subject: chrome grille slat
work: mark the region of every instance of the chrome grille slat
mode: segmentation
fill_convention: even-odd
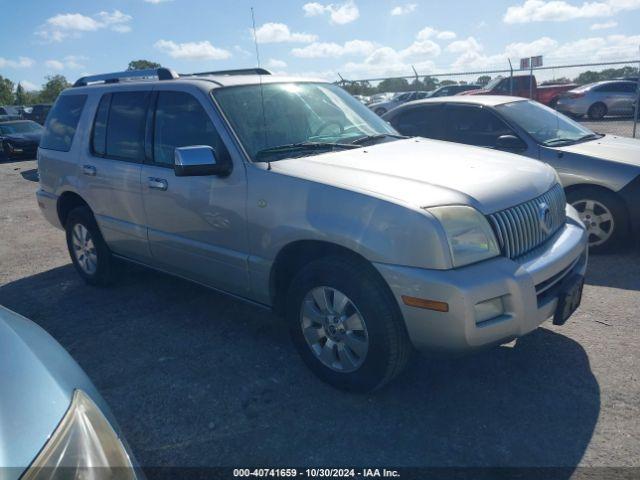
[[[507,209],[489,215],[490,222],[493,228],[504,255],[509,258],[516,258],[528,252],[543,243],[557,231],[565,223],[565,207],[566,201],[564,191],[561,185],[556,184],[553,188],[534,199]],[[551,218],[551,228],[547,234],[541,226],[539,215],[540,206],[543,202],[548,205]]]

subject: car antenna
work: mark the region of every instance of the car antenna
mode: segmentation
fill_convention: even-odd
[[[259,83],[261,102],[263,127],[264,143],[266,149],[268,145],[266,120],[265,111],[264,95],[263,90],[262,75],[258,72],[259,78]],[[258,70],[261,66],[259,48],[256,31],[256,27],[254,10],[253,5],[250,9],[251,13],[253,32],[254,41],[256,54],[257,64]],[[267,160],[267,170],[271,170],[271,162]]]

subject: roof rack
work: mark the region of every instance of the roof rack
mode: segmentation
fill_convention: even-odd
[[[78,87],[85,86],[91,83],[117,83],[123,80],[126,80],[140,78],[145,79],[156,78],[159,80],[169,80],[179,78],[179,75],[171,69],[162,67],[155,69],[133,70],[127,71],[85,76],[78,79],[73,85],[73,87]]]
[[[228,70],[212,71],[194,73],[184,74],[180,74],[180,76],[195,76],[218,75],[222,76],[245,75],[271,75],[271,72],[263,68],[257,68],[235,69]]]

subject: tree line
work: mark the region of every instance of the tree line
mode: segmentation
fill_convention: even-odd
[[[470,83],[466,81],[456,81],[449,79],[442,80],[432,76],[426,76],[422,79],[415,79],[411,81],[405,78],[390,78],[383,80],[375,87],[369,80],[355,81],[341,81],[337,83],[353,95],[372,95],[377,93],[415,91],[430,91],[440,87],[456,84],[464,85]],[[541,82],[541,84],[574,83],[582,85],[604,80],[633,77],[638,77],[638,68],[627,66],[620,68],[611,68],[600,71],[593,71],[589,70],[581,73],[573,79],[566,77]],[[484,86],[493,78],[488,75],[480,75],[473,84]]]

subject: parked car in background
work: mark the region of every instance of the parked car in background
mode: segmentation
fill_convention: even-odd
[[[368,104],[376,103],[389,100],[391,98],[396,95],[398,94],[394,92],[385,92],[383,93],[378,93],[371,96],[369,101]]]
[[[538,85],[535,75],[516,75],[512,77],[497,77],[493,79],[484,87],[478,90],[472,90],[460,93],[459,95],[509,95],[530,98],[553,108],[555,107],[561,94],[576,87],[576,84],[560,84]]]
[[[34,121],[40,124],[40,125],[44,125],[47,116],[52,106],[51,104],[36,104],[31,107],[31,111],[29,113],[25,113],[24,118],[30,120]]]
[[[371,102],[371,97],[369,96],[361,95],[357,94],[352,96],[355,98],[365,105]]]
[[[378,102],[371,103],[367,106],[377,114],[381,115],[403,103],[414,100],[425,98],[428,96],[428,92],[420,91],[414,91],[410,92],[402,92],[398,93],[386,100]]]
[[[35,159],[39,143],[44,130],[42,126],[32,121],[26,120],[0,121],[0,158],[11,159]]]
[[[556,106],[557,110],[577,118],[587,115],[591,120],[599,120],[608,115],[624,115],[628,116],[634,114],[637,98],[638,82],[626,80],[610,80],[597,82],[572,89],[560,96]]]
[[[458,94],[466,91],[473,90],[477,90],[483,88],[479,85],[469,84],[463,85],[448,85],[437,88],[428,94],[427,98],[432,98],[444,96],[450,96]]]
[[[143,475],[136,463],[109,408],[88,377],[73,359],[47,332],[31,321],[0,305],[0,416],[2,423],[0,430],[0,469],[3,480],[35,480],[65,478],[115,478],[127,480],[142,479]]]
[[[21,118],[21,113],[18,107],[5,105],[6,106],[0,106],[0,121],[17,120]]]
[[[595,133],[565,116],[537,102],[504,96],[463,97],[457,96],[408,103],[384,116],[400,133],[508,151],[547,163],[556,169],[564,186],[568,200],[577,210],[588,231],[590,248],[594,252],[613,250],[625,242],[631,234],[640,239],[640,141],[633,139]]]
[[[546,165],[506,153],[422,139],[401,138],[390,125],[335,84],[262,74],[260,70],[182,75],[164,68],[85,77],[60,94],[49,116],[38,154],[40,186],[36,199],[46,219],[65,230],[69,252],[78,274],[89,284],[103,285],[113,281],[116,257],[159,269],[270,308],[284,317],[301,358],[321,379],[339,388],[363,392],[379,388],[401,373],[413,349],[463,352],[524,336],[550,317],[562,325],[579,305],[587,259],[586,232],[574,208],[567,204],[555,170]],[[137,75],[144,80],[125,81]]]

